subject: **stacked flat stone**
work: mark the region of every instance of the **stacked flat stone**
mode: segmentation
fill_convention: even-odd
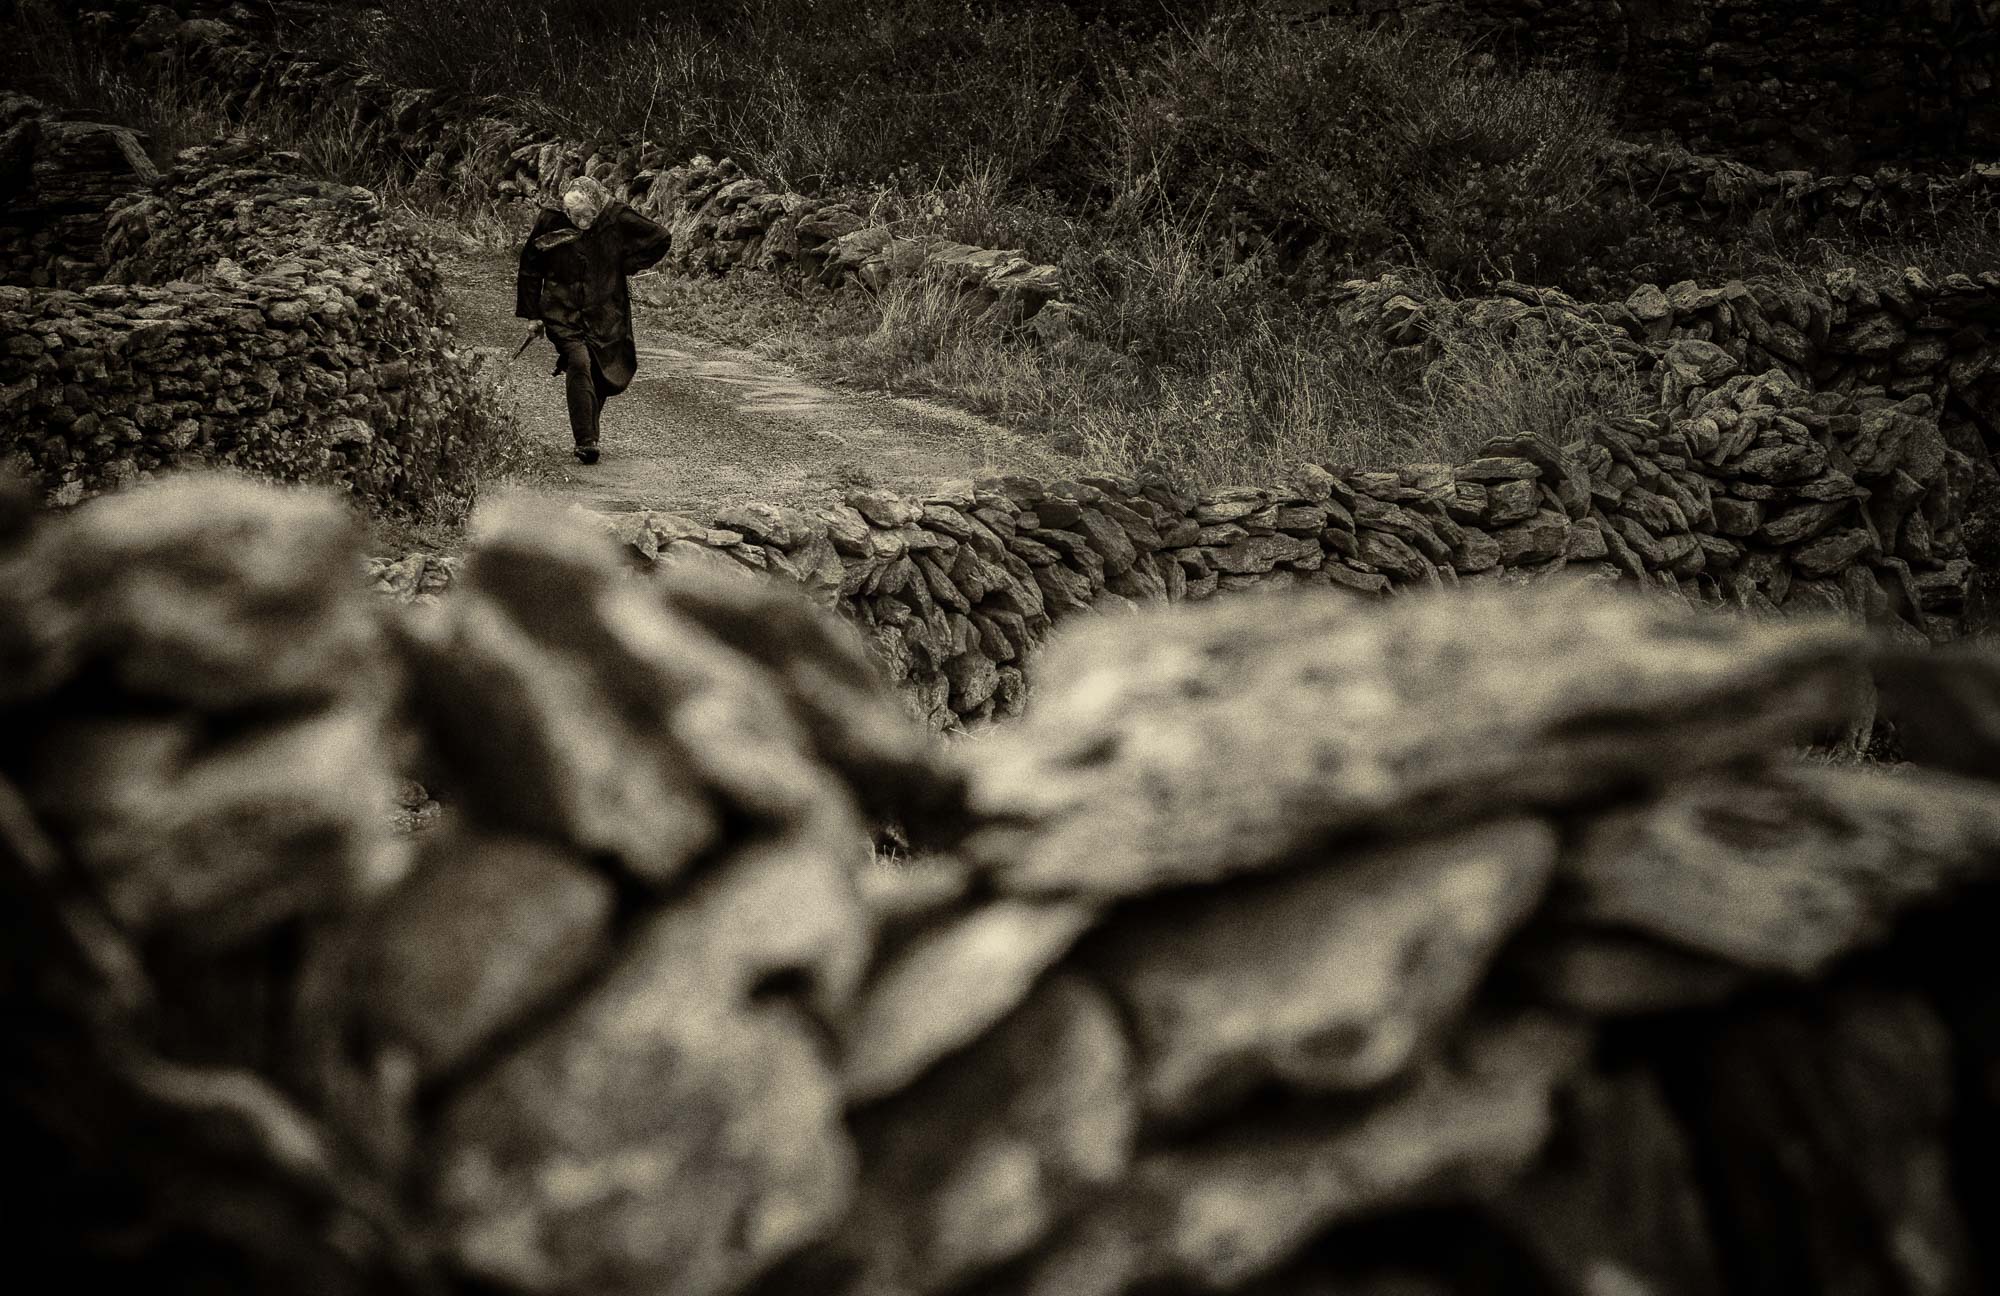
[[[135,131],[110,124],[61,120],[37,100],[14,94],[0,95],[0,191],[8,195],[0,215],[0,283],[41,288],[83,286],[100,276],[108,212],[115,202],[155,182],[159,176]]]
[[[1720,574],[1739,601],[1764,606],[1868,607],[1887,597],[1903,619],[1922,626],[1925,613],[1957,613],[1970,568],[1958,530],[1971,484],[1971,462],[1945,445],[1928,397],[1851,396],[1834,391],[1809,395],[1775,371],[1758,377],[1734,375],[1715,388],[1701,390],[1673,413],[1674,451],[1699,463],[1705,482],[1683,476],[1683,485],[1702,487],[1701,541],[1706,570]],[[1874,572],[1875,586],[1852,574],[1859,568]],[[1703,344],[1683,343],[1670,350],[1670,358]],[[1619,448],[1643,454],[1643,447],[1625,439]]]
[[[641,512],[602,519],[640,571],[670,572],[691,565],[797,582],[858,627],[915,716],[942,730],[1021,711],[1032,650],[1058,626],[1083,616],[1245,592],[1319,586],[1366,598],[1462,585],[1572,579],[1635,583],[1706,607],[1840,613],[1926,643],[1956,637],[1970,568],[1956,541],[1968,476],[1943,441],[1925,400],[1807,393],[1779,372],[1747,377],[1713,344],[1683,341],[1668,349],[1662,372],[1674,400],[1654,418],[1584,419],[1564,447],[1530,436],[1493,438],[1474,461],[1342,474],[1306,464],[1285,484],[1186,494],[1159,477],[1098,476],[1047,482],[1018,475],[945,485],[918,497],[868,487],[821,511],[747,504],[703,523],[665,512]],[[385,593],[431,600],[450,586],[451,568],[415,557],[375,567]]]
[[[334,484],[377,509],[464,511],[476,487],[477,439],[491,428],[492,395],[476,380],[472,358],[452,345],[440,277],[430,256],[381,217],[379,201],[366,190],[303,179],[294,157],[233,144],[189,150],[155,191],[126,198],[110,214],[103,282],[77,291],[0,287],[0,315],[9,336],[0,356],[0,453],[58,505],[176,468],[222,464],[277,480]]]
[[[1717,234],[1756,228],[1792,237],[1899,231],[1960,212],[1974,216],[2000,206],[2000,162],[1978,161],[1957,172],[1939,174],[1890,165],[1865,173],[1818,173],[1802,170],[1767,171],[1736,159],[1704,155],[1675,144],[1634,144],[1615,142],[1601,159],[1607,180],[1648,196],[1656,208],[1667,206],[1693,227]]]
[[[1253,590],[1317,584],[1367,596],[1485,581],[1520,583],[1558,577],[1630,581],[1708,605],[1764,610],[1832,610],[1934,642],[1958,636],[1976,567],[1960,533],[1983,487],[1974,422],[2000,394],[2000,352],[1989,340],[2000,284],[1958,275],[1936,285],[1914,272],[1872,280],[1840,273],[1821,292],[1760,282],[1642,288],[1624,303],[1584,304],[1558,292],[1505,283],[1497,296],[1460,302],[1424,300],[1395,275],[1348,285],[1336,307],[1350,326],[1421,365],[1439,328],[1481,327],[1512,343],[1586,348],[1632,365],[1658,386],[1658,408],[1650,416],[1579,419],[1560,445],[1535,437],[1493,438],[1471,462],[1341,474],[1308,464],[1280,483],[1193,495],[1160,476],[1001,477],[949,484],[910,497],[867,488],[822,511],[750,504],[704,522],[656,511],[621,515],[608,523],[642,568],[698,562],[798,581],[859,626],[919,717],[942,729],[1020,710],[1029,652],[1067,617]],[[378,566],[382,589],[401,598],[433,598],[450,586],[451,568],[415,558]]]
[[[349,516],[329,498],[193,480],[52,516],[8,500],[0,537],[1,715],[19,741],[0,765],[0,875],[14,918],[4,993],[32,1043],[0,1082],[0,1118],[33,1181],[17,1256],[57,1258],[85,1286],[147,1266],[275,1291],[1035,1294],[1369,1290],[1384,1273],[1451,1296],[1508,1288],[1703,1296],[1757,1276],[1777,1290],[1817,1290],[1881,1271],[1880,1290],[1976,1290],[1994,1094],[1962,1080],[1999,1062],[1984,987],[2000,841],[2000,785],[1946,771],[1800,764],[1789,746],[1843,719],[1871,665],[1943,710],[1963,769],[2000,769],[2000,665],[1974,654],[1896,653],[1837,620],[1730,618],[1596,590],[1460,591],[1366,606],[1323,592],[1104,620],[1043,660],[1044,687],[1025,722],[948,754],[896,713],[849,631],[779,584],[688,573],[655,586],[620,575],[614,547],[571,520],[514,513],[490,521],[451,600],[406,609],[362,591]],[[870,862],[862,825],[920,802],[965,834],[960,854]],[[412,840],[392,831],[390,768],[414,755],[451,804]],[[767,515],[757,520],[765,561],[814,546]]]
[[[1460,299],[1439,298],[1401,273],[1391,271],[1371,280],[1354,280],[1341,285],[1328,305],[1345,332],[1380,343],[1391,360],[1421,364],[1434,353],[1434,337],[1468,327],[1482,330],[1498,340],[1530,345],[1573,348],[1593,353],[1599,358],[1621,357],[1642,368],[1651,362],[1651,353],[1627,303],[1584,303],[1560,290],[1502,280],[1490,296]]]
[[[755,505],[726,512],[708,526],[661,512],[621,516],[609,524],[642,566],[725,562],[801,582],[859,626],[918,716],[942,729],[1020,710],[1029,651],[1057,625],[1080,615],[1243,592],[1320,585],[1367,597],[1455,585],[1571,578],[1637,583],[1705,606],[1838,612],[1927,642],[1955,637],[1970,566],[1956,545],[1969,474],[1943,441],[1926,399],[1808,394],[1778,371],[1750,378],[1713,344],[1683,340],[1668,349],[1662,370],[1674,401],[1654,418],[1585,419],[1564,447],[1530,436],[1493,438],[1474,461],[1339,475],[1308,464],[1285,485],[1185,495],[1160,478],[980,479],[911,499],[869,488],[818,514]]]
[[[1458,302],[1423,299],[1396,275],[1346,285],[1336,306],[1346,324],[1424,362],[1436,331],[1476,325],[1503,339],[1581,348],[1628,360],[1661,385],[1662,414],[1674,419],[1696,390],[1732,382],[1730,400],[1755,379],[1774,374],[1781,380],[1764,392],[1791,402],[1818,403],[1818,416],[1806,420],[1823,441],[1862,437],[1858,450],[1876,477],[1895,467],[1881,456],[1911,453],[1917,478],[1946,491],[1934,519],[1961,513],[1965,479],[1988,455],[1981,430],[2000,406],[2000,349],[1993,342],[2000,320],[2000,274],[1952,275],[1937,281],[1915,269],[1870,276],[1847,270],[1828,273],[1818,287],[1758,278],[1708,288],[1692,282],[1640,287],[1623,303],[1584,304],[1553,290],[1503,284],[1497,296]],[[1898,409],[1888,449],[1872,443],[1885,434],[1880,410]],[[1850,417],[1823,427],[1821,416],[1866,413],[1872,430],[1865,433]],[[1931,420],[1937,431],[1911,439],[1910,418]],[[1705,457],[1714,447],[1704,445],[1685,452]],[[1917,559],[1930,561],[1919,541]]]
[[[1932,277],[1914,268],[1899,272],[1828,271],[1817,284],[1758,277],[1708,287],[1693,281],[1638,287],[1623,302],[1585,303],[1557,290],[1503,282],[1493,296],[1460,300],[1431,297],[1397,274],[1344,284],[1330,305],[1345,326],[1388,347],[1419,347],[1413,358],[1428,354],[1433,334],[1471,324],[1504,339],[1567,345],[1631,359],[1642,371],[1652,369],[1665,345],[1683,339],[1713,343],[1751,374],[1777,367],[1810,389],[1862,393],[1873,387],[1895,397],[1930,395],[1956,442],[1966,440],[1967,413],[1986,419],[2000,404],[2000,271]]]
[[[161,183],[116,203],[107,215],[105,280],[117,283],[159,283],[210,270],[225,258],[245,274],[257,274],[279,265],[298,265],[302,251],[315,243],[357,244],[382,253],[393,252],[410,261],[407,274],[427,289],[438,283],[434,264],[410,237],[385,220],[379,198],[371,190],[307,178],[300,155],[268,148],[257,141],[227,138],[184,150]]]
[[[1752,373],[1776,366],[1814,389],[1861,393],[1876,388],[1892,396],[1927,395],[1949,416],[1948,405],[1963,405],[1946,430],[1966,425],[1966,411],[1984,418],[2000,398],[2000,350],[1992,345],[2000,320],[2000,272],[1953,274],[1936,280],[1913,267],[1900,273],[1865,274],[1848,268],[1826,273],[1817,286],[1759,279],[1706,288],[1688,281],[1665,289],[1643,285],[1624,303],[1647,342],[1684,338],[1716,343]]]

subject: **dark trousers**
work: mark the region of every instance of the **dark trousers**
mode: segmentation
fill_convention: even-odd
[[[579,447],[594,447],[598,444],[601,409],[611,393],[585,342],[580,339],[555,342],[561,361],[560,368],[565,377],[567,406],[575,444]]]

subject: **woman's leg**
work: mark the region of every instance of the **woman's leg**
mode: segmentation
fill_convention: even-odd
[[[612,396],[618,394],[618,389],[612,387],[599,368],[593,365],[592,371],[593,381],[593,392],[595,400],[595,412],[592,425],[593,430],[597,429],[601,421],[601,414],[604,406]]]
[[[575,445],[580,457],[589,462],[594,459],[598,441],[601,401],[595,366],[586,344],[580,340],[558,343],[566,387],[566,402]]]

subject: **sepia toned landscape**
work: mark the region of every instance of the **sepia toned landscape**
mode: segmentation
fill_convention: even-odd
[[[125,4],[12,0],[0,16],[0,875],[7,887],[5,1133],[21,1267],[88,1290],[899,1296],[1973,1294],[2000,1285],[2000,460],[2000,6],[1983,0],[819,0]]]

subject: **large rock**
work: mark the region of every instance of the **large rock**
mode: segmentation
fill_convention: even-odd
[[[1552,1127],[1551,1090],[1581,1062],[1580,1036],[1551,1020],[1530,1018],[1474,1028],[1453,1058],[1429,1064],[1407,1085],[1354,1112],[1275,1110],[1186,1143],[1142,1154],[1119,1192],[1104,1195],[1039,1258],[1017,1289],[1038,1296],[1112,1296],[1151,1283],[1224,1291],[1282,1262],[1328,1226],[1416,1203],[1472,1199],[1497,1190],[1539,1152]]]
[[[768,671],[762,686],[773,685],[818,756],[859,794],[864,810],[933,834],[943,833],[962,817],[962,778],[938,761],[926,735],[909,727],[881,669],[849,624],[830,616],[781,583],[716,578],[689,571],[663,577],[654,584],[671,609],[700,624],[707,634]]]
[[[1139,1048],[1137,1083],[1148,1114],[1170,1122],[1199,1118],[1272,1080],[1308,1092],[1364,1089],[1385,1082],[1406,1069],[1460,1013],[1497,945],[1535,905],[1555,863],[1556,836],[1546,824],[1513,818],[1458,833],[1333,858],[1320,867],[1240,884],[1223,894],[1170,897],[1116,916],[1082,953],[1124,1006]]]
[[[1094,916],[1089,907],[1073,903],[1042,903],[1002,900],[978,907],[956,917],[936,919],[906,946],[895,951],[871,978],[848,1033],[843,1059],[843,1084],[850,1101],[864,1102],[901,1088],[941,1056],[973,1040],[1014,1007],[1049,966],[1061,957]]]
[[[289,918],[316,913],[394,882],[406,864],[401,846],[383,837],[392,787],[379,760],[381,717],[368,709],[344,708],[283,725],[251,727],[242,732],[205,733],[197,717],[126,716],[75,722],[35,743],[20,735],[29,764],[23,790],[38,812],[71,836],[73,856],[115,920],[137,937],[169,945],[224,946],[244,941]]]
[[[300,493],[271,495],[239,479],[219,476],[191,476],[117,496],[81,511],[57,550],[39,556],[54,575],[54,595],[77,621],[75,637],[118,687],[167,702],[204,706],[241,706],[321,701],[370,676],[380,637],[363,604],[337,595],[351,585],[358,520],[330,498]]]
[[[1848,712],[1859,634],[1827,623],[1762,624],[1696,617],[1653,601],[1580,590],[1539,590],[1414,597],[1371,609],[1328,594],[1291,597],[1279,615],[1266,603],[1173,609],[1089,627],[1037,660],[1044,682],[1036,709],[1019,731],[995,738],[974,773],[974,802],[983,814],[1014,819],[981,830],[972,844],[1012,891],[1120,894],[1315,859],[1344,833],[1418,825],[1437,830],[1486,814],[1554,807],[1774,748]]]
[[[353,966],[357,1004],[379,1038],[408,1047],[420,1075],[429,1080],[464,1061],[471,1051],[575,985],[607,953],[614,902],[612,881],[561,851],[531,840],[465,835],[431,843],[414,874],[382,905],[380,920],[362,929]]]
[[[967,1052],[946,1062],[934,1074],[857,1116],[853,1123],[862,1158],[862,1189],[848,1223],[832,1243],[806,1258],[805,1271],[785,1291],[943,1291],[1027,1252],[1070,1216],[1106,1193],[1114,1193],[1129,1167],[1137,1134],[1128,1052],[1113,1004],[1086,979],[1059,973]],[[837,1270],[845,1260],[859,1270],[846,1285],[816,1275],[815,1263]]]
[[[1562,866],[1581,894],[1580,911],[1595,921],[1652,932],[1676,943],[1750,967],[1810,976],[1840,955],[1885,936],[1901,909],[1975,879],[2000,875],[2000,801],[1988,785],[1937,773],[1804,766],[1690,781],[1649,805],[1605,814],[1587,828]]]
[[[610,975],[554,1024],[450,1099],[427,1151],[443,1234],[458,1262],[471,1272],[522,1291],[703,1294],[732,1290],[830,1229],[850,1204],[856,1157],[841,1118],[840,1089],[804,1019],[782,1001],[757,1001],[749,992],[770,974],[818,956],[798,942],[838,939],[795,867],[775,853],[756,863],[741,862],[693,887],[684,901],[654,916],[627,940]]]
[[[23,706],[64,684],[82,684],[92,699],[89,716],[25,709],[7,720],[9,767],[31,805],[70,838],[70,856],[113,917],[141,940],[213,948],[245,942],[287,919],[313,914],[393,884],[405,868],[405,849],[385,836],[392,786],[378,754],[393,679],[378,624],[355,576],[355,518],[331,498],[275,493],[222,477],[193,477],[90,504],[0,550],[0,607],[23,618],[5,652],[16,670],[0,689],[0,704]]]

